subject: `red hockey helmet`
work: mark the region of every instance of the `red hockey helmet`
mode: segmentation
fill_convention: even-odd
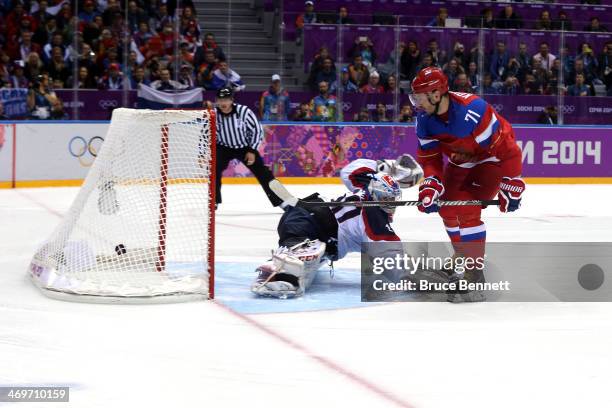
[[[436,67],[427,67],[420,70],[412,82],[412,91],[414,94],[423,93],[428,93],[437,90],[443,95],[447,93],[449,89],[448,84],[448,79],[441,69]]]

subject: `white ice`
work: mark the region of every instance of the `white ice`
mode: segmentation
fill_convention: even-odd
[[[435,408],[462,407],[611,407],[612,401],[609,386],[612,382],[612,303],[491,303],[455,305],[443,303],[398,303],[343,309],[283,313],[243,314],[223,305],[223,292],[213,301],[167,305],[100,305],[62,302],[46,298],[26,279],[26,267],[38,244],[50,234],[78,191],[73,188],[0,190],[0,385],[70,385],[72,402],[52,406],[91,407],[375,407],[406,406]],[[609,208],[612,185],[530,185],[520,212],[502,216],[493,208],[485,210],[489,241],[608,241],[612,238],[612,219]],[[259,186],[227,185],[223,187],[224,203],[217,215],[217,256],[219,263],[240,262],[255,264],[264,260],[276,243],[275,226],[281,212],[271,208]],[[426,216],[409,207],[397,211],[396,230],[404,240],[446,240],[438,216]],[[288,186],[297,196],[319,191],[330,197],[343,190],[340,185]],[[352,256],[337,267],[352,268],[358,259]],[[416,193],[410,190],[404,197],[411,200]],[[19,407],[47,405],[22,403]],[[306,302],[305,298],[283,302]]]

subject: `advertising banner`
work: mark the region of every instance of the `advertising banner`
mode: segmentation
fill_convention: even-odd
[[[4,114],[9,118],[22,118],[26,116],[28,112],[27,107],[27,97],[28,89],[22,88],[9,89],[5,88],[6,89],[0,89],[0,101],[3,106]]]
[[[68,124],[64,123],[46,123],[38,124],[17,124],[17,144],[16,177],[17,181],[40,180],[73,180],[84,179],[102,145],[109,124],[85,123]]]
[[[358,158],[379,159],[383,158],[392,159],[403,153],[415,154],[417,142],[413,125],[316,125],[312,124],[288,125],[264,125],[265,137],[260,149],[266,163],[277,177],[335,177],[346,164]],[[59,180],[74,180],[83,179],[101,147],[108,128],[108,123],[77,123],[30,122],[16,124],[16,181]],[[528,127],[515,127],[516,138],[523,151],[523,177],[554,178],[583,177],[590,178],[612,177],[612,165],[605,159],[612,156],[612,129],[589,127]],[[12,177],[12,124],[0,124],[0,182],[9,182]],[[235,160],[222,175],[229,177],[252,177],[250,170]]]

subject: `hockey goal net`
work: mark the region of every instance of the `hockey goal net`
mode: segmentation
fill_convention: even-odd
[[[215,112],[208,110],[182,110],[152,111],[120,108],[115,110],[103,145],[67,215],[49,238],[44,242],[31,261],[29,272],[34,282],[46,295],[72,300],[99,302],[156,302],[190,300],[196,298],[212,298],[214,293],[214,212],[215,146]]]

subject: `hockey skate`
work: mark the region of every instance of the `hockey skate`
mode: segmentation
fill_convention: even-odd
[[[459,289],[447,291],[447,301],[451,303],[486,302],[486,294],[481,290],[468,290],[457,288]],[[463,274],[453,273],[450,278],[450,282],[459,285],[460,281],[463,281],[469,283],[485,283],[484,271],[481,269],[469,269]]]

